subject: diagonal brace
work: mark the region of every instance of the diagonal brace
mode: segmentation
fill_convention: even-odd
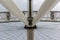
[[[31,26],[34,26],[39,20],[40,19],[53,8],[60,0],[45,0],[41,7],[40,8],[37,14],[33,19],[33,25]]]
[[[21,10],[17,8],[17,7],[13,1],[14,0],[0,0],[0,3],[4,6],[17,17],[21,20],[20,21],[24,22],[26,26],[27,25],[28,27],[28,24],[27,17],[23,14]]]

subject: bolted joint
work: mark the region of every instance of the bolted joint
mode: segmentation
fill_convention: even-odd
[[[28,21],[29,23],[27,24],[32,25],[33,17],[28,17]]]
[[[32,0],[29,0],[30,3]]]

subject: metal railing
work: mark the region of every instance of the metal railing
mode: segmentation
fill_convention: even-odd
[[[39,20],[42,22],[60,22],[60,16],[59,18],[60,12],[60,11],[50,11],[46,16]],[[11,22],[20,22],[20,20],[15,16],[11,13],[9,12],[0,12],[0,23],[4,23]],[[28,11],[23,11],[24,14],[27,18],[28,12]],[[37,16],[36,15],[38,11],[33,11],[33,16]]]

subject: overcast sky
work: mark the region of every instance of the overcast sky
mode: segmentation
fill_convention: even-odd
[[[17,5],[19,9],[24,10],[28,10],[27,3],[28,0],[14,0],[14,1]],[[45,1],[43,0],[33,0],[33,5],[32,3],[33,7],[33,10],[38,10],[43,2]],[[60,11],[60,2],[52,9],[55,10],[56,12],[56,10]],[[0,11],[6,11],[6,10],[0,3]]]

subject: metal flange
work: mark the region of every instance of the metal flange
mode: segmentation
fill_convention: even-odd
[[[36,25],[32,27],[31,26],[29,27],[25,25],[25,27],[23,28],[28,29],[37,29]]]

